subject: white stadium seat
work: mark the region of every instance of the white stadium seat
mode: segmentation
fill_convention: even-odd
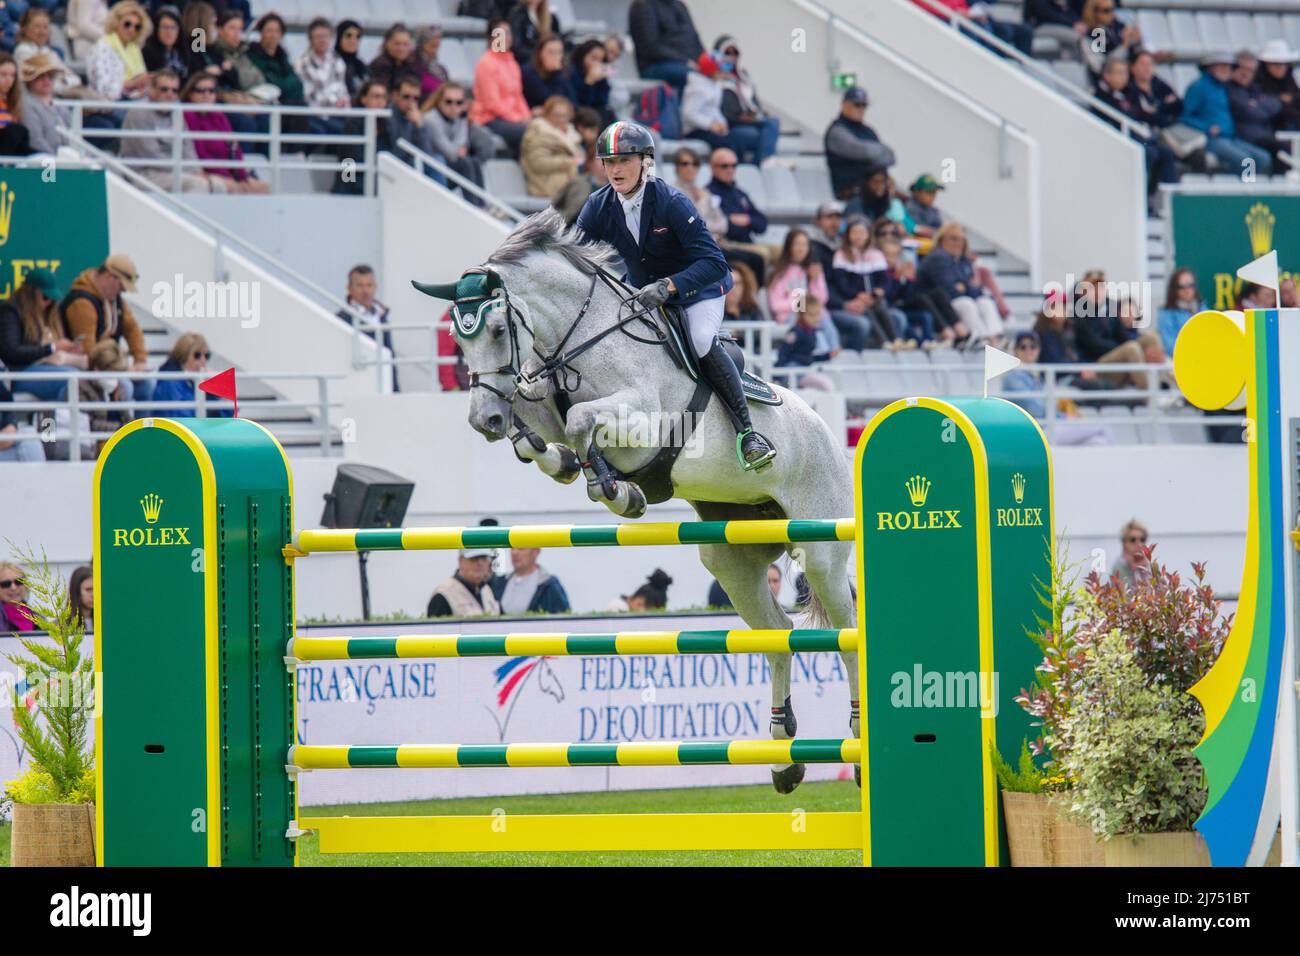
[[[1260,43],[1257,31],[1257,22],[1249,13],[1230,13],[1225,16],[1225,21],[1230,47],[1235,50],[1242,48],[1256,49]]]
[[[1177,10],[1168,12],[1168,20],[1174,49],[1181,54],[1196,54],[1202,51],[1202,44],[1194,13],[1186,11]]]
[[[1199,12],[1195,15],[1203,46],[1207,50],[1231,49],[1233,45],[1223,14],[1218,12]]]

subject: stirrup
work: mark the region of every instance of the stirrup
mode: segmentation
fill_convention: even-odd
[[[738,433],[736,441],[736,454],[743,469],[747,471],[756,471],[767,467],[776,456],[776,450],[766,438],[751,428],[747,428]],[[751,434],[758,435],[768,446],[768,452],[757,460],[750,462],[744,456],[742,449],[744,439]]]

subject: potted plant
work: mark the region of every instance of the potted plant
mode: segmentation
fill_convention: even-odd
[[[1066,815],[1063,809],[1062,798],[1068,791],[1068,781],[1062,774],[1048,775],[1036,766],[1027,742],[1023,742],[1017,768],[1013,768],[993,747],[991,756],[999,782],[1011,867],[1083,866],[1103,866],[1104,860],[1101,845],[1089,830]]]
[[[72,610],[66,586],[42,553],[39,562],[28,554],[19,554],[24,565],[35,570],[25,576],[29,594],[26,606],[38,628],[46,632],[50,640],[19,639],[25,653],[8,656],[10,661],[22,668],[26,679],[14,689],[12,702],[15,726],[32,765],[26,774],[6,784],[5,799],[12,807],[12,866],[93,866],[95,825],[93,756],[89,753],[90,719],[94,708],[93,663],[82,651],[84,632],[81,616]]]
[[[1154,559],[1154,547],[1147,548],[1148,572],[1131,585],[1093,571],[1077,595],[1076,613],[1066,625],[1054,608],[1054,626],[1039,638],[1044,655],[1036,686],[1017,699],[1042,724],[1043,734],[1030,748],[1045,759],[1044,769],[1069,782],[1061,803],[1070,817],[1104,840],[1105,865],[1205,865],[1209,857],[1192,826],[1206,803],[1204,772],[1193,752],[1203,733],[1204,717],[1199,702],[1186,692],[1205,674],[1221,650],[1231,624],[1205,581],[1205,564],[1194,564],[1190,583]]]

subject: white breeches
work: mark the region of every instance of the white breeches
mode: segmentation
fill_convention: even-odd
[[[698,358],[709,351],[721,327],[725,313],[725,297],[717,297],[699,301],[685,308],[692,345]]]

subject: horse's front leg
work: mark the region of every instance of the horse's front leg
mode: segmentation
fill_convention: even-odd
[[[647,504],[644,494],[634,482],[616,479],[604,458],[603,449],[627,445],[626,424],[630,419],[646,416],[641,406],[643,395],[630,387],[603,398],[572,406],[566,418],[565,432],[571,448],[586,451],[581,466],[586,478],[589,499],[603,504],[615,514],[625,517],[636,518],[643,516]]]
[[[568,484],[575,480],[581,469],[578,455],[569,446],[547,441],[517,417],[507,433],[517,457],[522,462],[535,462],[541,471],[558,482]]]

